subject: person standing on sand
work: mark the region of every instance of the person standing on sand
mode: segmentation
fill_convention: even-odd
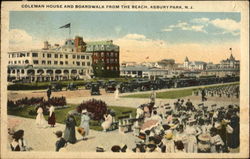
[[[76,137],[75,130],[76,122],[74,116],[70,113],[69,113],[65,121],[66,125],[66,127],[64,133],[64,139],[68,142],[72,144],[74,144],[76,141]]]
[[[51,92],[51,87],[49,87],[47,91],[47,95],[48,101],[50,99],[52,91]]]
[[[67,141],[62,137],[62,131],[58,131],[54,134],[58,137],[56,138],[60,138],[58,139],[60,140],[56,141],[56,145],[55,143],[56,147],[56,152],[57,152],[62,148],[63,148],[67,145]]]
[[[81,123],[79,127],[84,129],[84,133],[85,132],[83,140],[87,140],[87,136],[89,135],[89,123],[90,117],[89,117],[86,109],[84,109],[82,110],[81,119]]]
[[[105,120],[101,125],[103,129],[104,132],[106,132],[108,128],[109,129],[111,127],[113,119],[112,114],[111,116],[110,111],[108,111],[105,115],[104,113],[104,118]]]
[[[153,89],[153,91],[150,96],[150,101],[151,103],[155,103],[156,101],[156,93]]]
[[[56,121],[55,112],[54,113],[55,107],[54,106],[50,106],[49,111],[48,124],[50,124],[52,128],[53,127],[54,127]]]
[[[114,93],[115,97],[115,100],[118,100],[119,98],[119,89],[117,87]]]
[[[45,127],[46,125],[46,121],[43,114],[43,109],[40,105],[39,108],[37,110],[36,125],[39,127]]]

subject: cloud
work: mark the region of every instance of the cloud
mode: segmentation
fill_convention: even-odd
[[[25,31],[26,30],[16,29],[11,29],[9,32],[9,50],[12,51],[28,50],[33,49],[41,49],[43,46],[43,42],[47,40],[52,45],[56,44],[54,43],[60,44],[60,45],[64,43],[65,39],[51,38],[46,39],[42,39],[37,37],[32,36]]]
[[[142,40],[147,38],[143,35],[139,34],[128,34],[122,38],[129,39],[133,39],[140,40],[138,39]]]
[[[199,32],[208,33],[206,30],[207,27],[212,26],[218,28],[216,29],[221,29],[223,30],[219,33],[213,32],[212,34],[218,35],[219,34],[230,34],[234,36],[236,36],[240,34],[240,22],[238,22],[232,19],[216,19],[212,20],[208,18],[202,17],[204,18],[199,18],[191,19],[190,21],[186,22],[179,21],[177,22],[179,23],[170,25],[163,29],[161,31],[168,32],[176,30],[192,31]]]
[[[211,21],[210,20],[210,24],[211,24],[216,27],[221,29],[225,30],[225,33],[231,33],[233,35],[239,35],[240,27],[240,22],[237,22],[231,19],[216,19]]]
[[[127,61],[135,61],[139,62],[148,61],[158,61],[162,59],[166,59],[170,58],[174,59],[178,63],[183,63],[185,56],[188,56],[190,60],[210,62],[219,63],[220,60],[228,58],[230,54],[228,53],[229,48],[234,48],[234,55],[238,60],[240,56],[240,47],[239,42],[208,43],[204,44],[200,43],[189,43],[173,44],[163,40],[146,38],[141,39],[133,38],[127,38],[132,36],[129,34],[118,39],[114,39],[114,44],[119,45],[120,47],[120,62]],[[137,37],[146,37],[140,34],[135,35],[141,35]],[[147,56],[150,59],[145,60]],[[199,27],[195,28],[199,30]]]
[[[166,28],[161,31],[170,32],[174,30],[171,28]]]
[[[202,24],[206,23],[206,24],[211,20],[208,18],[194,18],[196,19],[192,19],[191,22],[196,23],[202,23]]]
[[[206,32],[204,29],[203,31],[204,27],[205,26],[199,25],[195,25],[191,26],[191,29],[198,32]]]
[[[29,35],[26,31],[18,29],[12,29],[11,31],[10,29],[9,36],[9,40],[11,44],[19,44],[28,42],[32,41],[32,36]]]
[[[200,24],[201,25],[196,25],[190,24],[186,22],[180,22],[174,25],[171,25],[163,29],[162,30],[162,31],[167,32],[169,32],[177,29],[178,30],[190,31],[201,32],[207,33],[205,29],[204,30],[204,25]]]

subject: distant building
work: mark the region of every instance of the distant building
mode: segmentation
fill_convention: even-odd
[[[220,63],[220,68],[236,68],[236,69],[240,67],[240,61],[239,60],[235,60],[235,59],[232,54],[232,52],[230,56],[230,57],[225,60],[222,60]]]
[[[63,80],[74,79],[85,79],[89,78],[93,74],[92,65],[92,54],[84,52],[75,52],[74,44],[74,40],[68,39],[62,47],[57,44],[53,47],[46,41],[44,44],[44,48],[39,50],[21,51],[9,52],[8,54],[9,58],[8,63],[8,81],[19,80],[28,82],[45,81]]]
[[[183,69],[192,70],[205,70],[206,68],[206,62],[200,61],[191,61],[193,62],[189,61],[188,57],[186,57],[184,61],[183,67],[185,68]]]
[[[121,66],[133,66],[137,65],[137,63],[133,61],[129,61],[127,62],[123,62],[122,61]]]
[[[124,67],[123,65],[120,69],[120,76],[127,77],[144,77],[152,79],[158,77],[167,77],[169,73],[169,71],[165,69],[154,68],[146,67],[142,65],[137,65],[135,66],[130,66]]]
[[[239,76],[240,74],[240,61],[235,59],[231,53],[230,57],[225,60],[223,60],[219,63],[221,64],[209,64],[207,68],[207,70],[202,71],[201,74],[203,76],[210,76],[212,75],[222,77],[229,75],[232,76]]]
[[[112,40],[108,41],[101,41],[91,42],[87,42],[86,48],[86,52],[88,53],[92,53],[93,57],[92,55],[93,68],[95,76],[100,77],[118,77],[120,73],[119,54],[119,46],[115,45],[114,45]]]
[[[207,70],[212,69],[216,69],[220,67],[220,64],[213,64],[212,62],[208,62],[210,63],[207,63],[206,68]]]
[[[160,68],[161,68],[165,69],[170,70],[174,69],[175,61],[174,59],[164,59],[162,60],[157,62]]]
[[[239,76],[240,74],[240,73],[239,69],[229,68],[219,68],[215,69],[211,69],[205,70],[201,72],[200,76],[211,76],[224,77],[229,75],[230,76]]]

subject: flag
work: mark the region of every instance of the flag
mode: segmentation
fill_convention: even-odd
[[[69,23],[65,25],[60,27],[59,29],[64,28],[70,28],[71,24],[72,23]]]

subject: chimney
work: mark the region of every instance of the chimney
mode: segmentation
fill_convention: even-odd
[[[44,41],[44,48],[42,49],[47,50],[48,50],[49,46],[49,45],[48,41]]]

